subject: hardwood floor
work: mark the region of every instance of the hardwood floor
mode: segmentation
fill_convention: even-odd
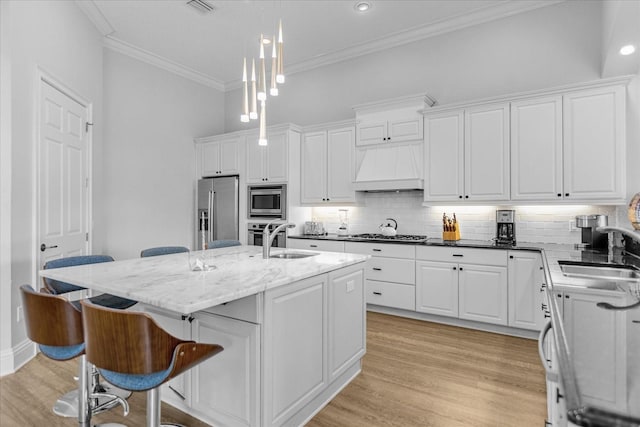
[[[447,427],[468,426],[543,426],[546,414],[544,371],[538,357],[535,341],[369,312],[367,316],[367,353],[364,360],[362,373],[308,423],[308,427],[437,426]],[[0,426],[75,426],[78,422],[53,415],[51,408],[56,398],[74,387],[73,377],[77,369],[77,361],[53,362],[40,354],[17,372],[0,379]],[[131,413],[123,418],[121,408],[93,417],[94,422],[118,422],[131,426],[144,426],[146,397],[144,393],[135,393],[130,399]],[[163,421],[171,421],[194,427],[207,425],[163,403],[162,409]]]

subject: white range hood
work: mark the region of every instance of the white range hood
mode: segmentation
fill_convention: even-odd
[[[420,190],[424,189],[422,171],[422,151],[420,145],[405,145],[403,146],[386,146],[368,148],[360,153],[359,165],[354,183],[354,190],[359,191],[383,191],[406,190]]]

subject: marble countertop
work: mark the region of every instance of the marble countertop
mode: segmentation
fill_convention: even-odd
[[[190,253],[194,255],[202,253],[216,268],[210,271],[191,271],[189,264],[189,253],[183,253],[45,270],[40,271],[41,276],[69,283],[100,292],[116,295],[183,314],[188,314],[231,301],[344,267],[366,261],[370,256],[356,254],[325,252],[307,258],[293,259],[262,258],[262,246],[237,246]],[[272,255],[288,250],[272,249]],[[299,250],[294,252],[312,252]]]

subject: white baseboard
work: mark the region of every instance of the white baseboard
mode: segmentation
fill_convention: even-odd
[[[14,347],[0,352],[0,377],[13,373],[33,358],[36,354],[36,347],[34,343],[27,339]]]

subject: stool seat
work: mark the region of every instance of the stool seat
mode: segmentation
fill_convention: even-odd
[[[181,246],[164,246],[160,247],[155,247],[142,250],[139,257],[149,257],[163,255],[178,253],[189,252],[188,248]]]
[[[220,248],[237,246],[241,246],[241,242],[237,240],[227,240],[221,239],[219,240],[214,240],[207,242],[206,249],[213,249]]]

